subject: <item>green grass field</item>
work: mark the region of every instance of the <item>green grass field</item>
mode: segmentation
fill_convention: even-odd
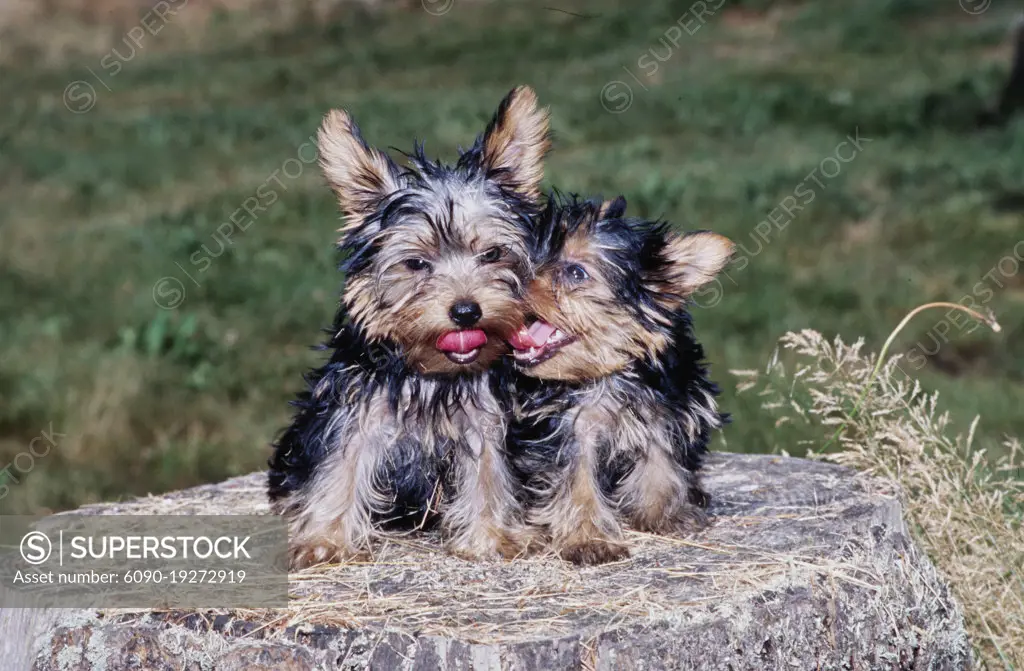
[[[548,183],[573,192],[627,195],[633,213],[724,233],[742,246],[722,285],[700,296],[694,319],[735,422],[715,441],[718,450],[804,452],[800,425],[778,426],[754,394],[736,395],[730,370],[764,367],[784,331],[809,327],[877,348],[909,309],[926,301],[971,299],[998,314],[1001,335],[934,310],[914,321],[895,346],[908,355],[907,371],[938,391],[959,424],[981,414],[977,445],[996,448],[1003,434],[1024,435],[1024,271],[1017,268],[1024,256],[1024,122],[978,131],[973,116],[996,97],[1009,68],[1011,8],[1000,3],[971,16],[953,0],[873,0],[788,3],[730,2],[696,20],[690,2],[615,3],[610,0],[500,3],[459,1],[440,17],[419,8],[355,11],[330,19],[248,31],[244,14],[218,16],[201,35],[173,17],[132,56],[120,33],[111,36],[118,55],[97,47],[53,61],[17,31],[3,38],[0,102],[0,467],[15,460],[0,507],[6,512],[63,509],[86,502],[178,488],[260,468],[269,456],[269,443],[291,414],[286,403],[321,356],[309,350],[332,315],[341,281],[333,245],[339,215],[305,144],[329,107],[347,107],[373,144],[409,149],[416,137],[433,153],[450,159],[480,131],[505,91],[529,83],[550,108],[557,143],[548,163]],[[247,215],[254,196],[267,208]]]

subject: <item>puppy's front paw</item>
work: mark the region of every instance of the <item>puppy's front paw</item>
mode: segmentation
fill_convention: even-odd
[[[510,529],[490,529],[485,531],[481,530],[474,533],[461,533],[448,543],[448,550],[455,555],[470,560],[487,560],[512,559],[524,555],[531,544],[532,535],[524,531],[520,532]]]
[[[709,526],[709,520],[706,512],[696,505],[685,503],[660,515],[654,516],[639,515],[633,520],[632,527],[640,531],[663,535],[688,535],[702,530]]]
[[[360,560],[369,558],[369,553],[365,550],[360,550],[345,547],[330,541],[320,540],[293,544],[289,549],[290,569],[296,571],[320,564],[341,562],[348,560]]]
[[[622,544],[602,539],[592,539],[587,541],[567,543],[557,549],[560,558],[578,565],[594,565],[623,560],[630,556],[628,548]]]

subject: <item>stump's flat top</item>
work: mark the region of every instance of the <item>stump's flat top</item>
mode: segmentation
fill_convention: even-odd
[[[631,532],[626,536],[633,555],[625,561],[581,569],[547,554],[502,562],[471,562],[444,554],[436,534],[390,535],[376,547],[372,561],[316,567],[291,575],[291,603],[289,609],[238,611],[225,614],[259,627],[264,635],[288,628],[314,626],[400,630],[411,634],[437,635],[473,642],[512,642],[572,634],[591,635],[614,627],[683,617],[699,621],[710,605],[719,613],[732,602],[740,604],[761,593],[808,581],[808,575],[869,586],[882,580],[857,539],[864,539],[878,521],[900,525],[893,484],[856,475],[840,467],[788,457],[716,454],[708,462],[703,481],[712,498],[710,528],[688,537],[667,537]],[[269,514],[263,472],[215,484],[128,502],[85,507],[77,512],[99,514]],[[102,616],[130,620],[142,613],[107,610]]]

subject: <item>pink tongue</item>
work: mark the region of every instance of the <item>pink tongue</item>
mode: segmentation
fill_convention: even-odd
[[[525,350],[544,345],[556,328],[542,321],[536,321],[530,327],[522,326],[509,340],[512,347],[518,350]]]
[[[450,331],[439,337],[436,343],[437,349],[444,352],[452,352],[462,354],[468,353],[487,343],[487,335],[480,329],[470,330]]]
[[[534,346],[530,337],[528,328],[524,323],[509,339],[509,343],[515,350],[527,350]]]
[[[544,345],[556,329],[551,325],[542,321],[537,321],[530,327],[529,332],[530,338],[536,346]]]

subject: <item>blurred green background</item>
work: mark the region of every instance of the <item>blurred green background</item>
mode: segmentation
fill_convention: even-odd
[[[921,315],[896,342],[927,389],[939,389],[957,422],[982,414],[976,446],[996,448],[1003,434],[1024,435],[1023,270],[1018,271],[1013,247],[1024,238],[1024,121],[979,128],[976,115],[996,101],[1012,62],[1011,3],[946,0],[731,1],[618,3],[607,0],[363,2],[162,2],[152,9],[135,1],[53,2],[7,5],[0,17],[0,464],[9,464],[0,511],[35,512],[197,484],[263,467],[274,435],[291,417],[287,402],[322,356],[310,350],[332,315],[341,281],[333,244],[340,217],[305,145],[326,109],[345,106],[373,144],[407,149],[422,138],[431,154],[451,159],[481,131],[500,98],[516,84],[531,84],[551,111],[557,143],[548,163],[547,183],[573,192],[627,195],[632,213],[721,232],[742,245],[727,278],[698,298],[695,321],[734,421],[714,442],[717,450],[803,452],[806,428],[776,423],[755,394],[736,395],[730,369],[763,368],[786,330],[812,328],[877,348],[909,309],[926,301],[964,299],[995,310],[1004,329],[998,336],[937,311]],[[858,133],[860,149],[839,143]]]

